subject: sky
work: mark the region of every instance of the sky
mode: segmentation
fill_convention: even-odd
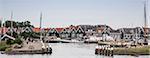
[[[105,24],[110,26],[114,29],[127,27],[131,28],[132,27],[142,27],[144,24],[144,15],[143,6],[144,0],[0,0],[0,19],[3,20],[10,20],[11,12],[13,12],[13,20],[18,21],[31,21],[31,22],[35,27],[39,27],[40,15],[41,11],[42,12],[43,18],[42,23],[42,27],[66,27],[72,25],[92,25]],[[147,13],[150,14],[150,1],[146,3],[148,4],[148,6],[147,11],[148,9]],[[150,15],[148,15],[148,24],[150,28]]]

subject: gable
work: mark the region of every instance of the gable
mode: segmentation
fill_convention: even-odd
[[[10,36],[6,34],[0,39],[2,40],[6,37],[11,39],[14,40],[15,40],[15,38]]]
[[[57,33],[56,29],[52,28],[53,29],[50,29],[48,33]]]
[[[84,32],[82,28],[79,26],[78,25],[77,32],[82,33]]]
[[[22,32],[33,32],[32,28],[30,27],[25,27]]]

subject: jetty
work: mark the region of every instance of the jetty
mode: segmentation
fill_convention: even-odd
[[[95,50],[95,54],[103,55],[107,56],[120,55],[150,55],[150,46],[142,46],[127,48],[121,47],[119,48],[107,46],[106,45],[104,46],[97,46]]]
[[[4,52],[2,53],[7,54],[51,54],[52,53],[52,49],[49,45],[45,43],[45,45],[44,47],[40,40],[37,41],[29,42],[23,42],[23,44],[19,45],[14,45],[10,48],[6,49],[7,50]]]

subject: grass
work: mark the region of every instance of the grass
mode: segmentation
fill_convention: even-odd
[[[1,41],[0,44],[0,51],[4,51],[11,46],[9,45],[7,45],[5,41]]]
[[[150,46],[143,46],[145,47],[141,47],[129,48],[122,48],[114,49],[114,54],[120,55],[118,54],[125,55],[136,55],[134,54],[143,55],[150,55]]]

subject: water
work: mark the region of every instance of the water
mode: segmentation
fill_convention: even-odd
[[[43,55],[38,54],[32,55],[10,55],[0,54],[0,58],[150,58],[150,55],[145,55],[137,57],[133,56],[123,55],[114,55],[113,57],[107,56],[97,55],[93,54],[96,52],[94,51],[95,49],[96,44],[80,44],[70,43],[72,44],[68,43],[50,43],[51,47],[52,45],[53,53],[51,55],[47,54]]]

